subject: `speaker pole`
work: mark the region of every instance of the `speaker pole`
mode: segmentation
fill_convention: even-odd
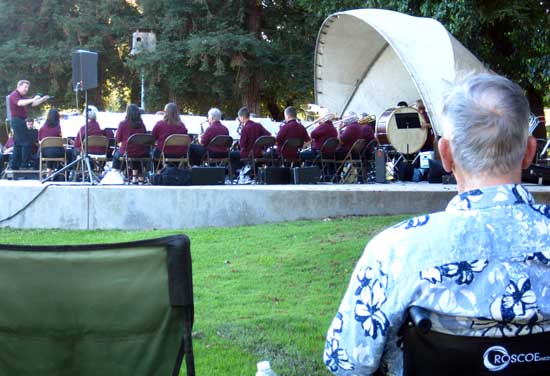
[[[145,110],[145,87],[144,74],[144,70],[142,67],[141,72],[141,108],[144,112]]]

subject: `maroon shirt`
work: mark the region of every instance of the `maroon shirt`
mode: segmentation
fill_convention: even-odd
[[[304,126],[296,120],[292,119],[285,123],[280,129],[277,135],[276,142],[278,150],[280,150],[287,139],[292,138],[300,138],[303,143],[310,141],[310,138]],[[289,150],[286,150],[284,157],[287,158],[294,158],[297,156],[297,152]]]
[[[167,137],[174,134],[187,134],[188,130],[182,122],[178,122],[177,124],[173,125],[168,124],[166,121],[162,120],[157,122],[152,130],[152,134],[155,138],[156,142],[156,147],[159,151],[163,150],[164,144]],[[166,154],[175,155],[184,155],[187,151],[187,146],[168,146],[164,151]]]
[[[362,128],[362,138],[366,140],[367,143],[374,139],[374,132],[373,127],[369,124],[364,124]]]
[[[14,140],[13,136],[9,136],[4,147],[6,149],[10,148],[14,146]]]
[[[253,148],[254,144],[259,137],[264,136],[271,136],[270,132],[265,129],[262,124],[258,123],[248,120],[243,127],[241,131],[240,139],[239,143],[240,147],[240,152],[241,158],[248,158],[251,150]],[[261,157],[262,150],[259,148],[254,149],[254,156],[257,158]]]
[[[215,121],[206,129],[201,138],[201,144],[206,147],[210,142],[213,138],[219,135],[229,135],[228,129],[219,121]],[[216,152],[223,153],[227,151],[227,149],[223,147],[217,146],[212,146],[206,149],[211,152]]]
[[[355,142],[363,136],[361,126],[357,122],[353,122],[346,126],[343,132],[340,137],[341,147],[339,148],[344,150],[349,151],[352,147]]]
[[[123,120],[119,125],[116,134],[116,143],[122,143],[119,149],[120,154],[122,155],[126,152],[128,139],[131,135],[141,133],[141,134],[146,133],[146,129],[143,123],[137,128],[132,128],[130,121]],[[144,146],[138,145],[131,145],[128,148],[128,154],[131,156],[140,156],[145,154],[148,152],[148,148]]]
[[[17,104],[20,100],[25,99],[29,99],[24,97],[16,90],[14,90],[9,96],[9,103],[11,115],[13,117],[23,118],[24,119],[28,117],[28,105],[26,106],[18,106]]]
[[[41,141],[45,138],[48,137],[62,137],[62,135],[61,128],[59,124],[55,126],[52,127],[45,123],[44,123],[42,127],[39,129],[38,136],[38,140]]]
[[[327,139],[337,137],[337,132],[334,126],[332,121],[328,121],[324,122],[317,126],[311,133],[312,144],[311,146],[312,150],[320,150],[322,146]]]
[[[88,136],[106,136],[106,133],[100,127],[96,120],[89,120],[88,125]],[[82,141],[85,135],[85,126],[82,126],[79,131],[75,139],[74,145],[75,149],[80,150],[82,145]],[[101,147],[89,147],[88,153],[93,154],[101,154],[105,153],[105,149]]]

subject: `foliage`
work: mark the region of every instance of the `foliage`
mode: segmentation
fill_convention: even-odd
[[[369,239],[382,229],[402,219],[404,217],[355,217],[320,221],[302,221],[279,224],[231,228],[194,229],[185,231],[191,240],[195,302],[194,350],[198,375],[249,375],[254,373],[255,363],[261,360],[270,360],[278,375],[329,375],[322,362],[325,335],[349,281],[353,268]],[[3,242],[35,244],[66,244],[129,241],[176,233],[182,231],[148,231],[132,232],[110,231],[86,231],[20,230],[0,229]]]
[[[546,106],[550,104],[550,4],[548,0],[489,0],[318,0],[194,0],[186,1],[164,0],[42,0],[27,2],[0,0],[0,87],[6,94],[13,89],[18,79],[27,78],[32,82],[31,93],[41,92],[56,95],[54,105],[62,108],[74,107],[74,93],[71,87],[71,52],[78,48],[99,52],[99,89],[90,91],[90,101],[101,109],[121,110],[128,100],[138,103],[141,72],[145,75],[148,110],[160,109],[169,101],[175,101],[186,111],[203,114],[212,106],[218,106],[231,118],[242,104],[259,105],[262,115],[280,118],[282,109],[288,105],[298,105],[313,101],[313,67],[315,44],[320,25],[327,16],[334,12],[357,8],[384,8],[437,19],[490,68],[513,79],[525,88],[535,110],[540,111],[545,93]],[[157,51],[144,54],[129,56],[131,33],[137,29],[154,31],[157,35]]]

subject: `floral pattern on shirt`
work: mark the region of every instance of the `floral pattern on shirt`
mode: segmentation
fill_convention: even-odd
[[[474,278],[474,273],[482,272],[488,264],[488,260],[477,260],[470,262],[465,261],[454,263],[450,263],[430,268],[420,272],[420,278],[426,280],[434,284],[442,282],[442,277],[446,277],[454,279],[456,284],[460,285],[465,284],[470,284]]]
[[[356,290],[355,295],[359,297],[356,302],[355,309],[355,320],[361,322],[365,336],[371,337],[375,340],[379,334],[384,335],[389,325],[387,317],[380,307],[386,302],[385,290],[387,287],[387,275],[380,269],[375,269],[368,267],[362,276],[358,278],[360,285]]]
[[[529,278],[521,278],[518,282],[510,281],[506,287],[506,293],[502,296],[492,301],[490,305],[491,319],[483,318],[472,322],[472,329],[481,329],[483,336],[497,337],[500,336],[514,336],[532,333],[542,332],[543,328],[538,324],[543,321],[543,317],[538,311],[535,292],[531,289],[531,283]]]

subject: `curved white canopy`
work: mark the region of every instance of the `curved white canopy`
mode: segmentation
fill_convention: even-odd
[[[401,99],[412,105],[416,99],[422,98],[430,116],[433,127],[437,134],[441,134],[441,111],[444,97],[447,90],[459,77],[471,72],[481,72],[487,70],[482,63],[448,32],[438,21],[428,18],[415,17],[392,11],[375,9],[360,9],[333,14],[326,19],[321,28],[318,37],[315,58],[315,89],[316,103],[341,116],[348,110],[358,113],[365,113],[379,115],[385,110],[395,106]]]

